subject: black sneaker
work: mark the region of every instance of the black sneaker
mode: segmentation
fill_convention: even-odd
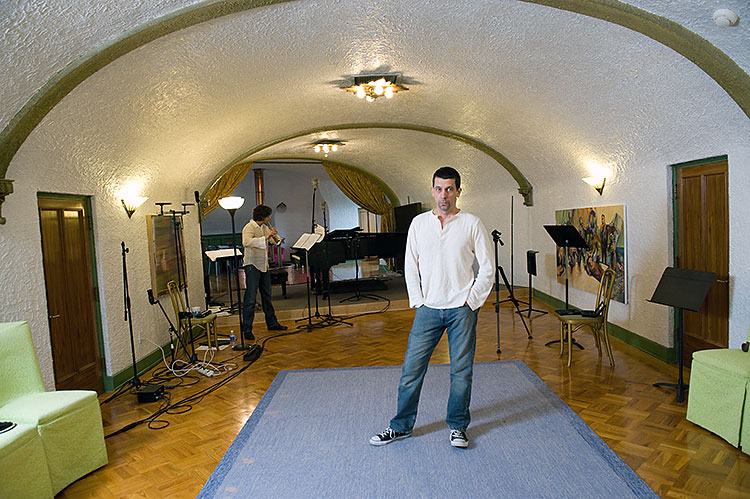
[[[409,437],[411,433],[403,433],[397,432],[389,427],[381,433],[377,434],[370,438],[369,443],[375,446],[385,445],[396,440],[403,439]]]
[[[268,330],[272,330],[281,331],[286,330],[289,328],[286,326],[282,325],[278,323],[275,324],[267,327]]]
[[[451,430],[450,437],[450,442],[453,447],[467,448],[469,443],[465,432],[460,430]]]

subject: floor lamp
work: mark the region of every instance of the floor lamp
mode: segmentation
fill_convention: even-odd
[[[248,350],[249,346],[245,345],[243,327],[243,313],[239,275],[239,267],[237,263],[236,231],[235,228],[235,213],[244,203],[244,198],[237,196],[230,196],[219,199],[219,203],[222,208],[229,212],[231,217],[232,233],[232,246],[234,250],[234,258],[236,286],[238,294],[238,313],[239,319],[241,344],[232,346],[234,350]]]

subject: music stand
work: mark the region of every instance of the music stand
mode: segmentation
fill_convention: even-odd
[[[568,300],[569,302],[569,281],[568,270],[569,264],[568,251],[570,247],[588,249],[588,245],[574,226],[570,225],[543,225],[545,229],[558,247],[563,247],[565,253],[563,265],[565,272],[565,311],[557,311],[558,314],[565,315],[577,313],[577,311],[569,309]]]
[[[658,387],[666,386],[676,388],[676,402],[684,402],[684,391],[690,386],[683,383],[683,308],[696,312],[701,308],[716,276],[714,272],[698,271],[671,267],[667,267],[664,272],[657,286],[651,299],[646,301],[674,307],[678,312],[678,380],[676,384],[664,382],[654,383],[653,386]]]

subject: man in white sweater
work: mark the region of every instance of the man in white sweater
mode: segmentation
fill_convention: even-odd
[[[460,175],[455,169],[446,166],[438,169],[433,176],[432,195],[437,205],[434,210],[415,216],[408,231],[405,259],[405,278],[410,305],[416,308],[399,384],[397,412],[385,431],[370,438],[370,445],[382,445],[410,436],[415,423],[420,393],[430,357],[443,333],[447,333],[450,352],[450,389],[446,421],[451,430],[449,440],[453,447],[468,448],[467,428],[470,422],[470,404],[478,311],[490,293],[494,274],[491,240],[479,218],[458,209],[456,202],[461,193]]]
[[[246,288],[244,296],[242,330],[242,334],[246,340],[254,340],[253,327],[257,294],[260,290],[262,308],[268,330],[284,330],[288,328],[280,324],[276,316],[272,301],[272,294],[271,279],[269,269],[267,247],[271,244],[277,245],[281,242],[276,229],[270,226],[271,208],[261,204],[254,208],[252,214],[253,219],[245,225],[242,231],[242,239],[244,250],[243,266],[245,273]]]

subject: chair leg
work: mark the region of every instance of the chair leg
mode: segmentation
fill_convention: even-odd
[[[564,352],[564,345],[565,341],[564,337],[565,325],[563,322],[560,322],[560,357],[562,357]]]
[[[591,325],[590,328],[594,337],[599,356],[601,357],[602,352],[601,351],[600,331],[598,327],[595,325]]]
[[[606,348],[609,358],[611,366],[613,368],[615,364],[610,343],[609,341],[609,337],[606,324],[605,323],[602,327],[602,335],[604,336],[604,340]]]
[[[568,325],[567,331],[568,355],[568,361],[567,366],[570,367],[572,362],[573,339],[572,336],[572,326]]]

